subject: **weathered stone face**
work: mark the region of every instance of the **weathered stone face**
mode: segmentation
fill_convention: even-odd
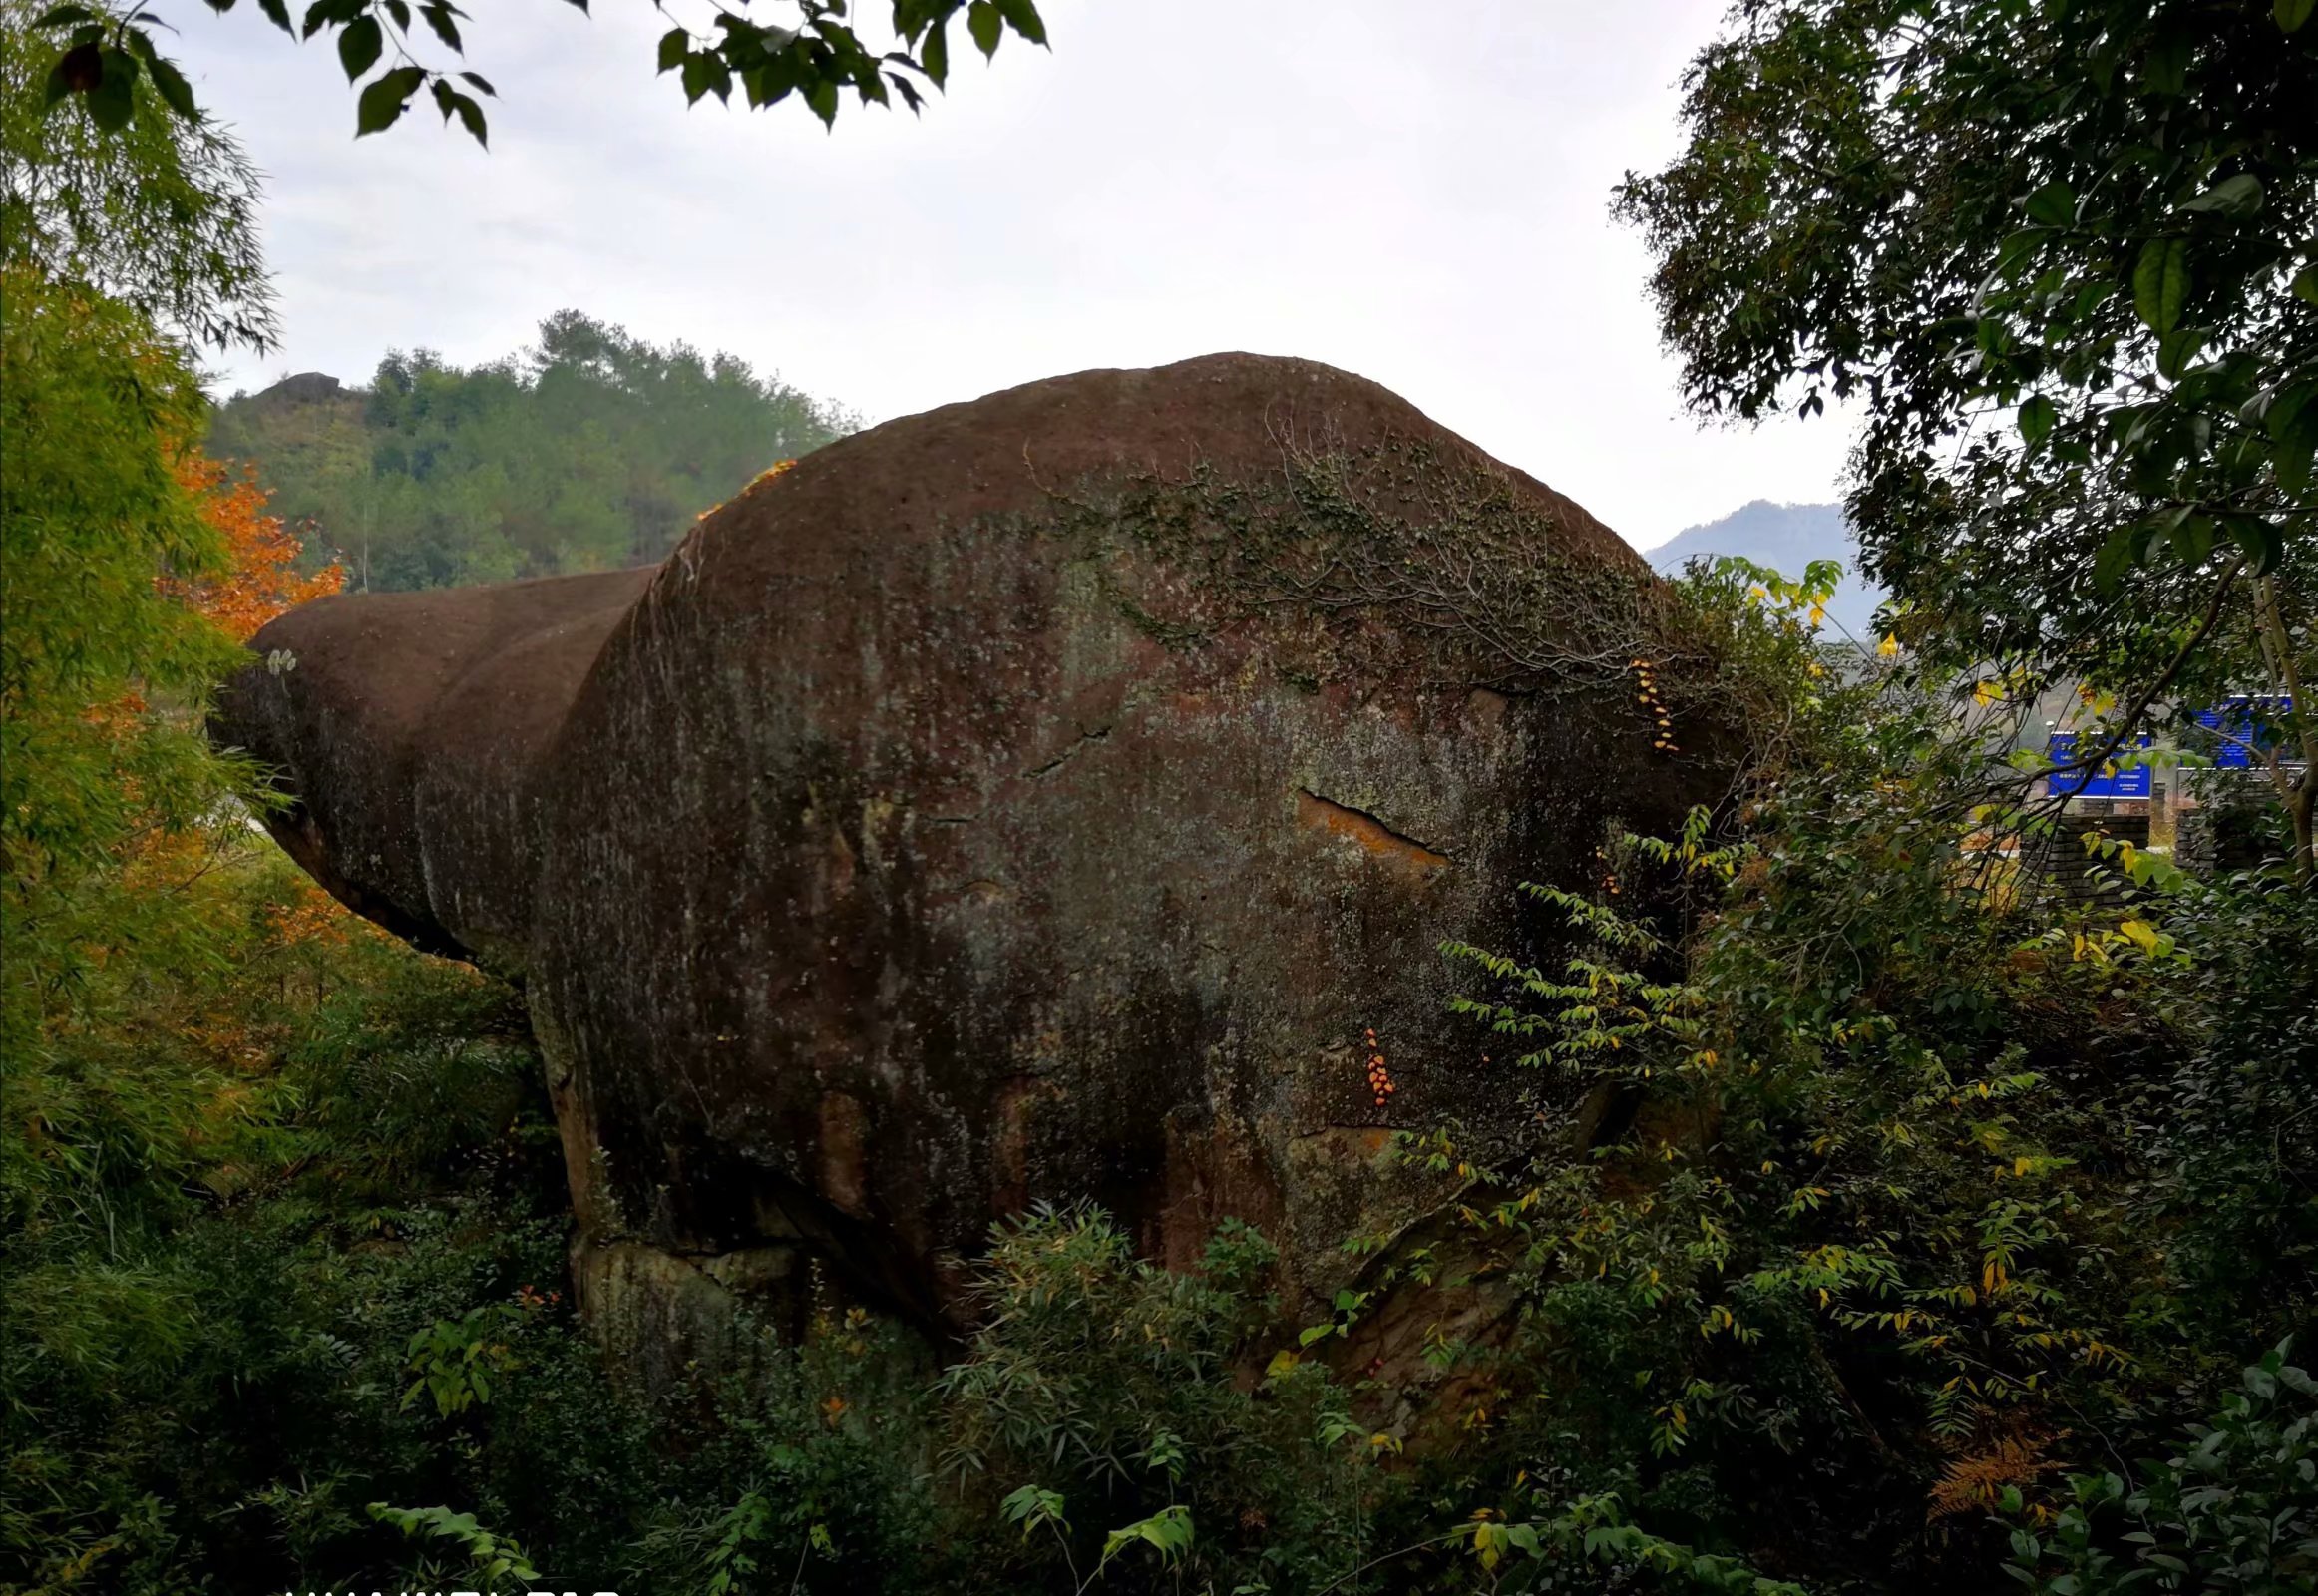
[[[1375,385],[1309,362],[1222,355],[1151,371],[1090,371],[895,422],[833,445],[712,513],[657,570],[434,594],[328,598],[275,621],[253,644],[296,664],[245,672],[220,713],[220,735],[279,765],[300,804],[276,826],[296,858],[350,905],[427,946],[472,955],[524,978],[558,1099],[595,1311],[616,1316],[612,1282],[697,1270],[721,1289],[779,1284],[810,1253],[858,1290],[936,1322],[959,1310],[959,1268],[996,1219],[1034,1202],[1100,1201],[1169,1262],[1190,1263],[1218,1219],[1244,1217],[1281,1242],[1294,1285],[1332,1287],[1344,1237],[1411,1223],[1427,1194],[1385,1156],[1390,1129],[1456,1118],[1483,1141],[1554,1109],[1539,1080],[1483,1058],[1489,1040],[1444,1010],[1461,978],[1435,952],[1443,938],[1542,953],[1513,884],[1585,884],[1613,824],[1665,825],[1711,793],[1703,762],[1658,753],[1626,667],[1662,646],[1657,591],[1642,562],[1581,509],[1448,434]],[[1370,1030],[1396,1088],[1380,1106],[1367,1074]]]

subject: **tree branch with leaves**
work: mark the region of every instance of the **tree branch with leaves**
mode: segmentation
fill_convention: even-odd
[[[688,104],[712,94],[728,104],[736,88],[752,110],[794,100],[831,127],[848,94],[864,106],[924,108],[927,90],[942,91],[950,79],[951,24],[962,21],[970,45],[992,59],[1008,33],[1043,47],[1048,39],[1034,0],[892,0],[889,39],[882,48],[865,38],[849,18],[847,0],[790,0],[777,22],[713,0],[695,23],[678,19],[664,0],[655,0],[673,24],[656,47],[658,71],[677,74]],[[488,123],[481,99],[496,97],[492,82],[464,65],[467,12],[452,0],[315,0],[293,19],[287,0],[254,0],[266,20],[301,42],[328,34],[350,85],[357,85],[356,136],[390,129],[425,92],[447,125],[454,120],[480,144],[488,145]],[[203,120],[187,79],[156,45],[152,29],[166,26],[145,0],[121,14],[71,0],[45,11],[34,24],[58,42],[46,79],[47,104],[78,103],[98,129],[119,134],[137,119],[140,82],[150,84],[167,110],[191,123]],[[238,0],[205,0],[220,15],[233,10]],[[590,0],[570,0],[582,13]]]

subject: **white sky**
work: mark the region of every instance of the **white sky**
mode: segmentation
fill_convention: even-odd
[[[295,46],[244,3],[223,19],[180,0],[176,49],[205,106],[232,124],[270,180],[265,239],[282,298],[284,348],[222,367],[222,391],[310,369],[365,383],[385,349],[430,346],[462,365],[512,352],[550,311],[573,306],[650,339],[727,350],[878,421],[1061,372],[1241,349],[1318,358],[1376,379],[1491,452],[1558,487],[1645,548],[1752,500],[1832,500],[1848,435],[1839,422],[1782,420],[1752,431],[1701,427],[1685,415],[1644,294],[1645,251],[1607,212],[1613,183],[1674,153],[1678,75],[1718,25],[1722,0],[1513,0],[1446,8],[1331,0],[1042,0],[1052,52],[1010,38],[987,67],[955,28],[951,90],[919,119],[847,104],[830,135],[800,106],[686,109],[674,78],[653,75],[660,15],[638,0],[599,0],[592,20],[558,0],[483,0],[468,28],[468,63],[498,86],[488,155],[422,103],[385,135],[353,140],[353,100],[326,39]]]

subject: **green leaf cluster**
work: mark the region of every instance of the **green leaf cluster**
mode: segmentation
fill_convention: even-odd
[[[2113,689],[2135,718],[2254,689],[2294,699],[2292,738],[2306,757],[2318,749],[2306,683],[2318,677],[2318,34],[2300,7],[2257,0],[2107,0],[1987,5],[1964,0],[1781,0],[1741,6],[1686,78],[1687,148],[1661,172],[1627,177],[1618,201],[1657,257],[1652,291],[1695,409],[1749,418],[1847,400],[1861,418],[1848,507],[1873,575],[1911,606],[1909,639],[1954,668],[2025,666],[2047,682]],[[2305,876],[2318,867],[2318,783],[2288,774],[2277,796],[2293,821]]]
[[[941,91],[949,79],[949,28],[962,11],[967,36],[985,57],[993,57],[1007,33],[1043,47],[1047,34],[1033,0],[893,0],[891,46],[882,51],[865,42],[851,21],[846,0],[791,0],[796,15],[788,26],[717,5],[699,30],[678,21],[656,46],[659,72],[677,72],[688,104],[711,94],[727,104],[737,83],[752,109],[775,105],[793,96],[829,127],[848,92],[866,106],[901,103],[917,114],[926,102],[921,85]],[[479,145],[488,146],[488,121],[478,96],[495,97],[494,85],[474,70],[433,66],[419,59],[418,22],[455,58],[464,58],[466,12],[452,0],[312,0],[294,23],[286,0],[255,0],[265,20],[297,40],[332,32],[340,66],[357,92],[356,137],[392,128],[425,90],[448,125],[454,118]],[[98,131],[118,135],[138,120],[139,84],[150,83],[169,112],[193,124],[202,119],[183,74],[152,44],[143,1],[119,16],[74,1],[44,10],[32,25],[54,32],[57,54],[46,55],[45,108],[77,103]],[[237,0],[207,0],[212,11],[230,13]],[[584,13],[589,0],[570,0]]]
[[[57,282],[80,282],[142,314],[188,343],[264,349],[275,337],[273,298],[254,226],[259,178],[229,134],[212,123],[164,114],[161,77],[147,71],[117,79],[130,106],[146,108],[123,128],[107,131],[86,118],[54,115],[46,96],[46,51],[36,24],[36,0],[0,0],[0,258]]]
[[[2251,1596],[2287,1596],[2318,1584],[2318,1382],[2287,1360],[2291,1343],[2273,1349],[2244,1371],[2239,1389],[2226,1393],[2210,1421],[2192,1425],[2168,1457],[2143,1461],[2137,1486],[2111,1471],[2070,1476],[2071,1500],[2045,1524],[2024,1523],[2009,1537],[2013,1556],[2005,1571],[2036,1596],[2097,1596],[2127,1592],[2232,1591]],[[2031,1517],[2016,1487],[2005,1492],[2002,1507],[2019,1520]]]
[[[537,1583],[543,1577],[530,1563],[519,1543],[496,1534],[482,1526],[472,1513],[459,1513],[445,1507],[414,1509],[397,1508],[382,1502],[372,1502],[366,1509],[373,1518],[402,1530],[408,1536],[429,1536],[455,1544],[468,1556],[474,1576],[488,1583],[501,1579]]]
[[[180,351],[133,309],[13,265],[6,268],[5,385],[0,387],[0,434],[7,438],[7,470],[0,478],[0,1050],[19,1057],[131,930],[91,921],[91,902],[106,901],[124,859],[158,833],[203,831],[232,787],[230,772],[201,739],[196,722],[210,684],[238,652],[215,626],[160,589],[156,578],[201,576],[222,558],[216,537],[175,472],[175,456],[200,424],[201,400]]]

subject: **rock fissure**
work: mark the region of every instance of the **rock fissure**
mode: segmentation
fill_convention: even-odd
[[[1091,745],[1108,739],[1112,730],[1111,726],[1105,725],[1090,731],[1081,732],[1076,740],[1052,758],[1041,764],[1024,772],[1026,779],[1043,779],[1074,759]]]
[[[1367,811],[1346,805],[1302,787],[1298,791],[1298,815],[1302,823],[1351,842],[1366,853],[1423,875],[1452,865],[1451,858],[1392,828]]]

